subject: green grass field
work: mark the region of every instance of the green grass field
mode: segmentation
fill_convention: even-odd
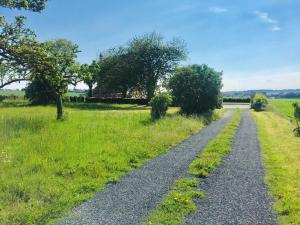
[[[265,181],[274,200],[274,206],[279,218],[279,224],[284,225],[300,225],[300,138],[295,136],[293,133],[294,126],[289,119],[292,114],[292,108],[291,104],[294,100],[279,99],[270,101],[271,105],[275,110],[271,109],[267,111],[259,112],[253,112],[258,126],[258,134],[262,149],[263,159],[266,171]]]
[[[14,96],[22,97],[26,94],[25,93],[24,91],[14,90],[4,90],[0,89],[0,95],[9,96],[13,95]]]
[[[269,101],[270,107],[271,105],[273,109],[278,112],[284,116],[288,118],[292,118],[293,116],[293,110],[292,103],[297,102],[299,102],[300,104],[300,99],[272,99]]]
[[[16,108],[12,105],[0,107],[0,225],[27,224],[49,224],[69,211],[73,206],[90,197],[98,190],[103,189],[108,182],[116,182],[127,172],[139,166],[146,161],[168,150],[168,148],[196,132],[204,126],[204,122],[198,118],[181,116],[176,113],[177,109],[171,109],[165,118],[156,122],[151,121],[149,108],[131,105],[118,105],[92,104],[87,106],[82,104],[74,104],[66,109],[67,119],[59,122],[55,120],[55,107],[29,107],[20,105]]]

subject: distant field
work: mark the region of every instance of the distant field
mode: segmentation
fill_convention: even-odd
[[[0,89],[0,95],[8,96],[12,95],[22,97],[24,97],[25,93],[25,91],[15,90],[5,90],[1,89],[3,90]],[[76,96],[85,95],[85,93],[69,92],[66,94],[69,96]]]
[[[273,99],[269,100],[270,105],[276,110],[274,111],[276,111],[280,113],[286,117],[291,118],[293,117],[293,110],[292,103],[295,102],[299,102],[300,104],[300,99]]]
[[[24,91],[14,90],[1,90],[0,88],[0,95],[8,96],[12,95],[22,97],[26,94],[25,93]]]
[[[172,108],[169,112],[167,117],[156,122],[151,121],[149,107],[131,105],[81,104],[70,104],[67,110],[68,119],[59,122],[55,120],[55,107],[17,107],[0,105],[0,221],[0,225],[31,224],[46,224],[50,221],[63,215],[75,205],[91,196],[95,191],[104,188],[106,183],[118,181],[123,174],[139,166],[147,160],[167,151],[169,147],[177,143],[200,129],[204,126],[203,121],[193,117],[187,118],[176,114],[178,108]]]

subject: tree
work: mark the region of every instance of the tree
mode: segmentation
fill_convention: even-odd
[[[51,103],[55,103],[55,97],[53,94],[52,88],[50,86],[47,82],[47,81],[39,79],[35,79],[30,83],[29,83],[25,89],[25,97],[29,99],[33,105],[46,105]]]
[[[137,74],[135,68],[135,63],[132,55],[128,52],[128,48],[121,48],[115,49],[111,49],[105,54],[100,62],[101,71],[98,77],[98,85],[105,86],[109,90],[122,93],[123,98],[127,97],[128,93],[137,88],[138,84],[138,79]]]
[[[252,97],[251,102],[251,108],[255,110],[256,111],[260,111],[266,108],[267,104],[268,104],[268,100],[266,96],[262,94],[256,94]]]
[[[163,42],[163,37],[160,35],[155,33],[151,33],[140,37],[132,39],[129,43],[128,50],[128,54],[131,55],[134,68],[134,73],[138,75],[138,80],[139,86],[143,88],[146,93],[148,101],[153,97],[159,81],[162,81],[167,78],[167,75],[173,72],[180,61],[184,60],[186,57],[186,52],[185,45],[183,41],[178,39],[174,39],[173,41],[166,43]]]
[[[167,93],[160,93],[152,98],[149,104],[150,104],[151,108],[151,117],[153,120],[158,119],[165,116],[167,112],[169,106],[171,105],[172,101],[172,97]]]
[[[81,80],[89,87],[88,97],[93,97],[93,88],[97,81],[97,78],[100,72],[100,62],[98,62],[95,60],[94,59],[90,65],[86,64],[82,64],[80,68],[80,71],[79,75]]]
[[[47,0],[0,0],[0,6],[10,8],[23,9],[30,10],[35,12],[39,12],[45,8]]]
[[[63,109],[62,98],[63,94],[67,92],[69,83],[70,84],[76,85],[79,80],[79,74],[78,67],[75,60],[79,51],[78,46],[67,40],[63,39],[56,39],[58,40],[44,42],[43,45],[46,51],[43,59],[43,63],[41,68],[37,68],[34,72],[35,76],[39,79],[46,81],[49,86],[51,91],[55,97],[57,108],[57,118],[58,120],[63,118]]]
[[[168,85],[174,98],[174,103],[180,106],[183,113],[190,114],[201,114],[219,107],[219,100],[221,95],[222,81],[222,72],[217,72],[213,69],[205,65],[193,65],[191,66],[183,67],[176,70],[175,74],[170,79]]]

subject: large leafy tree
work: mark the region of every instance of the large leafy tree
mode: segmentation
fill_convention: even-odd
[[[222,72],[218,72],[211,68],[206,65],[193,65],[177,69],[174,75],[170,79],[169,83],[169,87],[174,98],[175,104],[179,105],[184,113],[189,114],[200,114],[219,107],[219,101],[221,96],[222,80]]]
[[[69,84],[76,85],[79,80],[79,69],[75,60],[79,51],[78,46],[67,40],[63,39],[56,39],[58,40],[44,42],[43,47],[45,51],[42,58],[43,62],[42,66],[35,69],[33,72],[36,78],[43,80],[51,89],[52,94],[54,95],[57,107],[57,119],[63,119],[63,111],[62,98],[63,94],[67,92]]]
[[[6,69],[5,72],[1,69],[1,80],[0,89],[12,83],[32,79],[32,74],[31,72],[33,68],[38,66],[42,62],[37,59],[40,58],[40,52],[42,51],[41,44],[35,40],[35,34],[28,28],[24,27],[24,23],[25,17],[21,16],[16,17],[14,22],[10,23],[2,16],[0,16],[0,67]],[[24,9],[39,12],[44,9],[46,4],[47,0],[0,0],[0,6],[10,8]]]
[[[165,43],[162,36],[158,34],[154,33],[150,33],[140,37],[132,39],[129,43],[128,50],[129,55],[131,55],[133,61],[132,62],[134,66],[134,73],[138,75],[138,81],[141,88],[142,86],[149,100],[154,96],[157,85],[159,81],[163,81],[167,78],[168,74],[172,73],[175,69],[179,62],[185,59],[187,54],[185,47],[185,44],[182,40],[176,39],[170,42]]]
[[[100,62],[101,71],[98,77],[98,85],[104,85],[107,89],[112,90],[116,92],[120,92],[123,98],[127,97],[129,93],[138,87],[138,73],[136,69],[136,63],[133,57],[135,57],[130,53],[128,48],[119,48],[110,50],[105,54]]]
[[[33,11],[38,12],[39,12],[45,8],[47,0],[0,0],[0,6],[9,8],[24,9]]]

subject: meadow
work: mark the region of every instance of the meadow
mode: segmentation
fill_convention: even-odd
[[[132,105],[82,104],[70,104],[66,109],[66,119],[62,121],[55,121],[55,106],[40,106],[32,107],[20,104],[14,107],[14,104],[2,103],[0,109],[0,224],[6,225],[23,224],[51,224],[58,218],[64,215],[74,206],[93,195],[96,191],[104,188],[107,183],[116,182],[127,172],[141,165],[146,161],[166,151],[172,146],[198,131],[205,126],[205,119],[180,116],[177,108],[171,108],[165,118],[158,121],[151,121],[148,107]]]
[[[269,99],[270,106],[271,106],[273,110],[290,119],[294,118],[293,117],[293,110],[292,103],[297,102],[299,102],[300,104],[300,99],[271,99],[270,101]]]
[[[286,225],[300,225],[300,142],[300,138],[293,135],[293,130],[295,126],[292,122],[293,107],[290,105],[297,100],[279,99],[275,100],[270,100],[270,106],[269,110],[261,112],[253,112],[255,118],[258,126],[258,134],[261,145],[264,164],[266,172],[265,181],[268,187],[274,202],[274,207],[279,219],[279,224]]]

